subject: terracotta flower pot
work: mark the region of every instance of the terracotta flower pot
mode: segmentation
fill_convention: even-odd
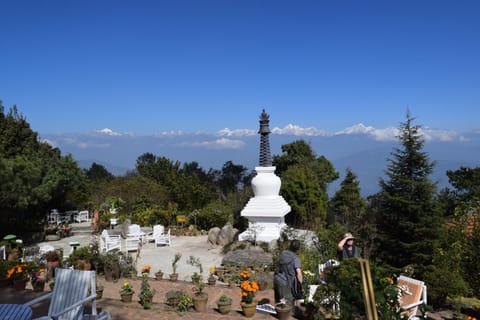
[[[42,292],[44,291],[45,283],[44,281],[35,281],[37,282],[32,283],[32,287],[34,292]]]
[[[177,281],[178,279],[178,273],[173,273],[175,274],[170,274],[169,277],[170,277],[170,281]]]
[[[289,319],[292,310],[292,306],[286,306],[282,307],[276,307],[275,309],[277,313],[277,318],[281,320],[285,320]]]
[[[155,274],[155,279],[158,280],[162,280],[163,278],[163,272],[158,272],[156,273]]]
[[[218,311],[222,314],[228,314],[231,310],[231,299],[226,300],[228,301],[218,301],[217,303],[217,307]]]
[[[242,303],[241,305],[244,316],[249,318],[253,317],[256,313],[256,302],[253,302],[248,304],[246,303]]]
[[[27,280],[26,279],[22,279],[20,280],[13,280],[13,285],[14,289],[18,291],[22,291],[26,289]]]
[[[200,295],[194,295],[192,298],[196,312],[206,312],[207,309],[208,295],[204,293]]]
[[[121,301],[124,302],[129,303],[127,302],[132,302],[133,293],[129,293],[131,294],[121,294]]]

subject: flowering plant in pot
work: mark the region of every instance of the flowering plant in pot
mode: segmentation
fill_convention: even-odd
[[[259,289],[257,282],[250,279],[251,275],[251,273],[248,269],[244,269],[240,274],[242,281],[240,285],[241,291],[241,302],[247,304],[249,304],[253,303],[254,298],[256,294]]]
[[[32,272],[31,275],[31,284],[34,291],[39,292],[44,290],[44,288],[46,281],[45,274],[45,270],[44,268],[40,268],[37,270]]]
[[[128,282],[124,282],[119,291],[121,298],[123,302],[131,302],[134,291],[132,285]]]
[[[153,289],[152,291],[148,282],[148,274],[146,273],[142,273],[142,279],[140,291],[139,296],[139,301],[141,305],[142,305],[144,309],[150,309],[153,299],[155,292]]]
[[[256,294],[259,289],[259,287],[256,281],[250,279],[251,277],[251,273],[248,269],[244,269],[240,274],[242,281],[240,285],[241,290],[240,294],[241,298],[241,305],[243,313],[246,317],[254,317],[256,310],[256,305],[254,302],[254,298]]]
[[[207,280],[209,285],[215,285],[216,281],[216,279],[214,275],[215,273],[215,267],[210,267],[209,269],[210,273],[208,278]]]

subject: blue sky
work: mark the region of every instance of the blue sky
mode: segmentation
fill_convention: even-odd
[[[477,130],[480,116],[480,1],[261,1],[257,0],[227,1],[130,1],[92,0],[72,1],[42,0],[22,1],[0,1],[2,17],[0,32],[0,98],[7,109],[15,103],[35,131],[42,133],[80,132],[110,128],[116,132],[151,133],[173,130],[214,132],[223,129],[258,128],[258,117],[264,107],[271,116],[271,126],[283,127],[289,124],[335,132],[359,123],[378,128],[395,127],[404,119],[408,107],[420,125],[447,130]]]

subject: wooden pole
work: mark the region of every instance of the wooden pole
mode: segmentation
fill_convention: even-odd
[[[361,270],[362,282],[364,297],[365,306],[366,314],[368,320],[378,320],[378,316],[377,311],[373,285],[372,281],[370,268],[368,260],[364,259],[359,259]]]

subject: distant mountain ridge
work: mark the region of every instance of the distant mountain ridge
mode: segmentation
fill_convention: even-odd
[[[183,132],[167,132],[139,136],[129,133],[117,133],[107,128],[102,130],[85,133],[72,133],[40,134],[41,138],[61,150],[63,154],[71,153],[81,167],[88,168],[94,162],[104,166],[115,175],[121,175],[134,168],[138,157],[147,152],[183,163],[196,161],[205,171],[211,168],[220,169],[226,161],[243,165],[252,171],[258,163],[260,138],[256,130],[244,129],[233,130],[225,129],[213,134],[202,132],[193,133]],[[329,187],[330,193],[334,193],[345,176],[345,171],[348,166],[358,175],[363,196],[370,195],[379,191],[378,180],[382,177],[387,166],[387,161],[395,147],[401,147],[395,137],[396,128],[377,129],[360,124],[335,133],[330,133],[313,128],[301,128],[290,124],[284,128],[273,128],[270,137],[271,153],[276,156],[282,153],[280,146],[302,139],[311,144],[312,148],[318,156],[323,155],[332,162],[341,177]],[[448,180],[445,174],[446,170],[456,170],[461,166],[480,167],[480,134],[476,132],[460,132],[428,129],[423,132],[426,140],[424,151],[428,153],[431,160],[437,163],[432,179],[439,182],[440,189],[448,185]]]

